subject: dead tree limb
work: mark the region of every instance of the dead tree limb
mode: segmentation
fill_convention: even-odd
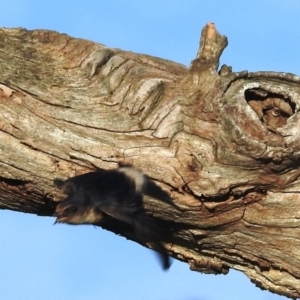
[[[53,177],[66,178],[99,168],[115,168],[118,162],[130,163],[142,170],[171,194],[178,208],[149,198],[144,199],[146,210],[161,223],[162,232],[165,236],[165,246],[172,257],[189,263],[193,270],[208,273],[227,273],[230,268],[241,270],[259,287],[293,298],[300,297],[300,215],[298,207],[300,202],[299,162],[300,148],[300,77],[286,73],[264,72],[233,72],[226,64],[218,71],[219,59],[227,43],[226,37],[220,35],[212,24],[207,24],[203,29],[198,53],[190,68],[162,59],[109,48],[99,44],[44,30],[4,29],[0,31],[0,61],[1,65],[0,96],[0,208],[52,216],[56,201],[63,196],[52,186]],[[132,230],[113,220],[104,227],[134,240]]]

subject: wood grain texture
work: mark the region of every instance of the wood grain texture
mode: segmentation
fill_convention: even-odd
[[[230,67],[223,65],[218,73],[219,60],[228,40],[217,32],[213,24],[207,24],[203,30],[198,53],[190,68],[159,58],[128,52],[46,30],[0,29],[0,208],[52,216],[56,202],[63,198],[51,183],[55,177],[67,178],[99,168],[115,168],[119,162],[132,164],[144,172],[173,197],[176,207],[145,196],[145,208],[157,221],[165,237],[165,246],[171,256],[190,264],[192,270],[208,273],[225,274],[232,268],[242,271],[259,287],[293,298],[300,297],[300,250],[299,207],[300,101],[300,77],[286,73],[264,72],[232,72]],[[133,231],[119,222],[112,221],[105,224],[105,228],[135,240]]]

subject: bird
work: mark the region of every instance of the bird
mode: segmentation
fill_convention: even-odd
[[[56,219],[55,223],[65,223],[75,225],[85,224],[100,225],[110,217],[130,225],[133,229],[138,240],[143,243],[150,243],[152,247],[159,255],[163,270],[168,270],[171,265],[171,261],[162,243],[162,237],[158,226],[153,218],[146,214],[143,203],[143,196],[145,195],[173,204],[172,199],[167,192],[157,185],[146,175],[140,170],[132,166],[125,165],[115,169],[106,170],[102,169],[72,177],[66,180],[56,178],[53,182],[55,186],[63,191],[68,196],[58,203],[55,210]]]

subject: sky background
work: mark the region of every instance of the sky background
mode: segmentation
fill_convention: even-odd
[[[208,22],[214,22],[219,32],[228,37],[229,43],[222,56],[221,62],[232,66],[234,71],[276,71],[289,72],[300,75],[300,0],[262,0],[198,1],[186,0],[153,1],[71,0],[32,1],[28,0],[0,0],[1,10],[0,27],[23,27],[27,29],[50,29],[76,37],[92,40],[109,46],[168,59],[188,66],[195,57],[198,47],[201,29]],[[149,250],[114,234],[92,226],[82,226],[54,225],[54,218],[38,216],[7,211],[0,211],[0,299],[35,299],[140,300],[239,300],[280,300],[288,299],[256,288],[244,274],[233,270],[227,275],[205,275],[190,271],[187,264],[175,261],[168,272],[163,272],[154,254]]]

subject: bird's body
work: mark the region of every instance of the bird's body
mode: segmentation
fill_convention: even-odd
[[[135,231],[137,238],[142,242],[146,242],[153,243],[153,248],[160,254],[164,270],[170,268],[170,260],[160,241],[161,238],[158,232],[158,228],[153,220],[145,214],[143,203],[143,193],[164,201],[170,201],[171,199],[168,194],[164,191],[139,170],[132,167],[125,166],[117,169],[107,170],[100,170],[73,177],[66,180],[55,179],[54,184],[68,195],[66,199],[58,203],[55,213],[57,218],[55,223],[82,224],[88,224],[99,225],[109,216],[132,226]]]

